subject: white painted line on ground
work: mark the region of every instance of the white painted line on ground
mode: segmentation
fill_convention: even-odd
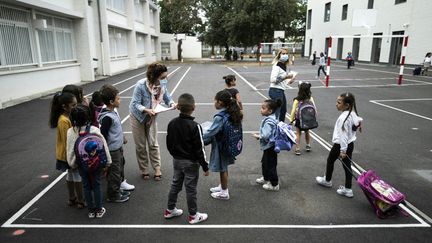
[[[388,105],[380,103],[379,102],[374,100],[370,100],[370,102],[384,107],[392,109],[398,111],[421,118],[432,121],[432,118],[431,118],[424,116],[411,112],[404,110]]]
[[[244,134],[250,134],[259,133],[259,131],[243,131]],[[159,131],[156,133],[165,134],[168,132],[166,131]],[[122,133],[126,134],[132,134],[132,132],[130,131],[126,131]]]
[[[172,94],[170,95],[172,95],[183,80],[184,78],[187,74],[191,68],[190,66],[180,79],[176,85],[170,93]]]
[[[248,67],[247,66],[243,66],[243,68],[248,69]]]
[[[236,71],[233,69],[229,67],[226,67],[233,72],[238,76],[248,85],[254,90],[256,91],[256,87],[254,86],[249,82],[241,75]]]
[[[87,224],[17,224],[4,226],[7,228],[66,228],[75,229],[79,228],[84,229],[96,228],[107,229],[175,229],[346,229],[369,228],[420,228],[418,227],[427,228],[431,227],[430,225],[425,223],[426,224],[361,224],[319,225],[266,225],[244,224],[222,225],[208,225],[204,224],[198,225],[171,225],[163,224],[159,225],[155,224],[146,224],[142,225],[136,224],[107,224],[103,225],[91,224],[85,225]]]
[[[400,102],[409,101],[432,101],[432,98],[413,98],[409,99],[395,99],[379,100],[372,100],[370,101],[381,102],[395,102],[402,101]]]
[[[259,106],[263,103],[243,103],[242,101],[242,105],[248,105],[255,106],[259,105]],[[214,103],[195,103],[195,105],[214,105]]]
[[[17,219],[26,211],[37,201],[47,192],[59,181],[68,173],[66,171],[59,176],[45,188],[31,200],[17,212],[2,225],[1,227],[11,227],[12,223]]]
[[[363,68],[355,67],[354,70],[360,70],[371,71],[383,73],[395,74],[395,79],[397,79],[397,77],[396,76],[399,75],[399,71],[395,72],[379,70],[373,69]],[[423,78],[430,78],[432,77],[424,76],[420,76]],[[338,65],[331,65],[334,66],[338,67],[342,67],[344,66]],[[404,76],[408,75],[410,74],[404,74]],[[406,80],[405,78],[402,80]]]

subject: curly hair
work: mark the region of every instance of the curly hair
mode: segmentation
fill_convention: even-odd
[[[167,67],[163,64],[156,62],[154,62],[147,67],[147,78],[149,83],[153,85],[153,83],[154,85],[162,73],[167,72]]]

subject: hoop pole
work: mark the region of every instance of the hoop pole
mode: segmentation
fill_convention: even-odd
[[[402,51],[402,56],[400,69],[398,81],[398,85],[401,85],[402,83],[404,67],[405,63],[407,47],[408,43],[408,36],[405,36],[404,39],[404,43]]]
[[[259,66],[263,65],[262,64],[262,51],[263,45],[264,44],[260,43],[257,55],[259,56]]]
[[[329,83],[330,72],[331,56],[332,42],[332,38],[330,35],[329,39],[328,50],[327,59],[327,63],[326,80],[326,87],[328,87]]]

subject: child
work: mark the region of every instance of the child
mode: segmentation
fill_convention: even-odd
[[[94,113],[94,118],[92,122],[92,125],[99,128],[100,126],[98,119],[100,113],[102,109],[104,104],[102,100],[101,94],[99,91],[95,91],[94,93],[93,91],[92,98],[90,104],[90,106],[92,106]]]
[[[173,163],[174,171],[173,180],[168,198],[168,207],[165,211],[164,216],[167,219],[182,215],[183,211],[176,208],[178,194],[182,189],[183,182],[186,189],[186,193],[189,215],[188,220],[190,224],[195,224],[204,221],[208,218],[207,214],[197,212],[197,206],[196,189],[199,176],[199,165],[202,166],[205,176],[209,176],[208,165],[206,159],[202,137],[202,129],[200,125],[194,121],[194,117],[191,116],[195,108],[195,102],[192,95],[186,93],[179,96],[177,107],[180,111],[179,117],[172,119],[168,125],[166,141],[168,150],[173,157]]]
[[[107,177],[107,201],[119,203],[129,201],[130,192],[122,191],[120,187],[124,177],[124,163],[125,163],[122,146],[128,142],[124,137],[120,118],[115,109],[120,106],[120,99],[119,92],[113,85],[105,84],[100,90],[103,101],[107,108],[103,108],[99,116],[100,129],[102,134],[107,142],[112,161]]]
[[[348,54],[346,58],[347,62],[347,69],[350,69],[351,65],[352,67],[353,61],[353,57],[351,52],[348,52]]]
[[[85,199],[89,210],[88,217],[91,218],[102,218],[106,211],[102,204],[102,195],[100,181],[103,168],[99,164],[100,161],[92,164],[99,166],[91,170],[92,169],[85,170],[77,165],[75,150],[75,144],[80,135],[80,132],[85,132],[87,124],[91,123],[90,114],[90,109],[86,106],[82,105],[78,105],[77,108],[73,109],[71,113],[71,120],[73,127],[68,129],[67,136],[67,155],[69,166],[72,168],[78,168],[79,172],[81,176],[84,190]],[[85,146],[86,152],[92,157],[91,160],[100,160],[96,150],[98,145],[96,141],[89,141]],[[105,153],[107,157],[107,166],[111,165],[111,158],[109,155],[108,145],[97,127],[91,125],[90,129],[90,133],[99,135],[104,143]]]
[[[203,135],[203,140],[206,145],[211,143],[212,145],[210,161],[209,165],[212,172],[220,172],[220,179],[221,183],[217,186],[210,189],[212,197],[216,199],[229,200],[228,183],[228,165],[234,164],[235,157],[226,154],[221,150],[223,127],[223,121],[224,123],[223,115],[229,115],[229,122],[230,122],[236,125],[241,123],[243,115],[238,105],[236,100],[232,98],[230,92],[223,90],[217,93],[215,97],[214,104],[216,109],[221,111],[214,116],[212,125],[210,127]]]
[[[226,90],[231,94],[232,98],[236,99],[241,110],[243,110],[242,103],[241,103],[239,91],[235,88],[234,88],[236,85],[236,77],[233,75],[228,75],[223,77],[224,81],[225,79],[226,86],[225,90]]]
[[[292,123],[295,119],[296,135],[296,143],[295,154],[297,155],[301,155],[300,148],[300,146],[301,132],[304,131],[305,135],[306,145],[306,151],[309,152],[311,151],[310,140],[310,136],[309,129],[303,130],[300,128],[300,122],[296,117],[297,112],[298,114],[299,103],[302,102],[309,102],[309,101],[316,107],[312,96],[311,95],[311,84],[307,82],[303,82],[299,84],[299,89],[297,97],[293,99],[293,104],[290,117],[290,123]]]
[[[89,102],[87,98],[83,95],[83,88],[80,86],[70,84],[65,86],[64,87],[62,91],[62,92],[66,92],[74,94],[77,100],[78,105],[79,104],[82,104],[88,106],[89,106]]]
[[[317,184],[327,187],[332,187],[331,179],[335,161],[340,157],[346,166],[344,166],[345,176],[345,186],[340,186],[336,193],[350,198],[353,197],[353,192],[351,188],[352,182],[351,160],[354,147],[354,142],[356,139],[356,130],[361,127],[362,118],[358,116],[354,95],[348,92],[340,95],[337,99],[336,109],[343,112],[342,113],[337,120],[334,128],[332,142],[333,142],[333,146],[327,158],[326,175],[322,177],[316,177]]]
[[[66,179],[69,196],[68,206],[75,206],[80,209],[85,207],[83,196],[81,178],[77,169],[72,169],[68,166],[66,150],[67,131],[72,125],[69,119],[71,110],[77,105],[77,99],[73,94],[66,92],[60,92],[55,94],[51,105],[50,120],[50,128],[57,128],[56,151],[56,169],[62,171],[67,171]]]
[[[278,191],[279,187],[277,171],[277,154],[274,150],[274,141],[269,140],[275,135],[276,128],[278,121],[276,117],[275,113],[278,107],[280,107],[282,103],[281,100],[273,100],[269,99],[264,101],[261,107],[261,115],[265,117],[261,123],[260,130],[260,134],[253,134],[253,138],[254,137],[260,141],[260,149],[264,151],[261,159],[262,165],[262,172],[263,176],[255,180],[257,184],[263,184],[263,189],[273,191]]]
[[[327,75],[325,70],[326,64],[326,57],[323,52],[320,53],[319,64],[318,73],[317,77],[319,78],[320,74],[321,69],[326,77],[326,75]]]

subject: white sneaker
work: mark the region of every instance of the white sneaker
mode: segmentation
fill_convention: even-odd
[[[352,189],[348,189],[343,186],[339,186],[339,189],[337,189],[337,193],[340,195],[345,196],[349,198],[352,198],[353,197],[353,193]]]
[[[189,223],[192,224],[196,224],[204,221],[207,220],[208,216],[209,215],[205,213],[201,213],[197,212],[196,214],[192,216],[193,215],[189,215],[188,220]]]
[[[181,209],[174,208],[173,210],[166,209],[164,213],[164,217],[165,219],[169,219],[174,217],[181,216],[183,214],[183,210]]]
[[[125,179],[121,184],[120,187],[121,190],[128,191],[133,191],[135,188],[135,186],[130,184],[129,185]]]
[[[227,200],[229,200],[229,196],[228,189],[224,191],[222,190],[218,192],[211,193],[211,196],[216,199]]]
[[[326,181],[326,179],[324,175],[323,177],[317,176],[316,178],[316,182],[321,185],[325,187],[330,187],[328,188],[332,187],[332,182],[330,181]]]
[[[281,188],[279,188],[279,184],[275,186],[274,186],[269,182],[267,182],[267,183],[263,185],[263,189],[271,191],[277,191]]]
[[[220,184],[218,186],[210,188],[210,192],[212,192],[213,193],[222,191],[222,188]]]
[[[257,178],[256,181],[257,184],[265,184],[269,181],[264,180],[264,177],[259,177],[261,178]]]

